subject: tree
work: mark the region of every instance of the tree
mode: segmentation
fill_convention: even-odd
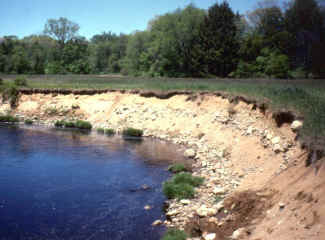
[[[237,58],[239,47],[239,42],[236,23],[237,18],[227,2],[224,2],[220,4],[217,3],[208,9],[208,13],[200,29],[200,34],[196,47],[197,54],[201,55],[203,63],[203,68],[206,73],[218,76],[225,77],[236,68],[238,60]]]
[[[65,18],[62,17],[58,19],[48,19],[46,24],[45,25],[44,30],[44,34],[46,34],[54,38],[58,41],[60,46],[63,48],[66,43],[67,42],[72,39],[76,36],[79,30],[79,25]]]

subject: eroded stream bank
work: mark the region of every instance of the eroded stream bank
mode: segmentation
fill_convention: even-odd
[[[296,135],[295,131],[301,127],[301,123],[293,118],[280,124],[272,119],[272,113],[266,109],[257,107],[256,103],[238,100],[236,104],[230,102],[227,98],[213,94],[166,94],[162,97],[158,97],[153,94],[141,94],[115,91],[89,95],[68,92],[64,94],[52,93],[30,93],[21,95],[15,113],[24,118],[32,118],[37,121],[51,125],[57,120],[63,120],[80,119],[90,121],[94,127],[113,128],[119,131],[126,127],[132,127],[144,130],[144,135],[162,139],[186,147],[185,155],[193,160],[193,175],[205,177],[205,183],[198,189],[194,199],[180,202],[171,201],[167,213],[167,220],[163,223],[169,227],[177,227],[204,239],[223,239],[237,233],[241,235],[254,234],[251,226],[255,225],[266,216],[267,210],[274,208],[279,200],[279,190],[268,185],[271,180],[275,179],[290,166],[300,166],[303,161],[304,152],[295,140]],[[273,230],[262,239],[271,239],[277,230]],[[10,108],[8,104],[2,104],[1,111],[6,112]],[[246,230],[236,231],[242,228]]]

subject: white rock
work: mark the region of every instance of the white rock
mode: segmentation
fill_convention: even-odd
[[[250,135],[253,133],[254,129],[252,126],[249,126],[246,132],[249,136]]]
[[[284,151],[282,147],[278,144],[276,144],[273,146],[273,150],[275,153],[279,153]]]
[[[168,212],[165,214],[168,216],[174,216],[178,214],[179,212],[176,210],[172,210]]]
[[[215,207],[217,210],[218,211],[222,210],[224,207],[224,201],[223,200],[219,202],[215,205]]]
[[[157,226],[162,224],[163,222],[161,220],[157,220],[153,222],[152,225],[153,226]]]
[[[225,193],[225,189],[224,188],[216,187],[213,189],[213,193],[217,195],[221,195]]]
[[[291,128],[293,131],[297,131],[300,130],[303,126],[303,122],[296,120],[291,124]]]
[[[216,240],[216,234],[214,233],[209,233],[203,236],[204,238],[204,240]]]
[[[184,152],[184,156],[188,158],[194,158],[196,156],[196,152],[192,149],[188,149]]]
[[[190,200],[184,199],[180,201],[183,205],[188,205],[192,202]]]
[[[245,229],[244,228],[240,228],[235,231],[233,233],[231,237],[231,239],[238,239],[243,236],[243,235],[245,231]]]
[[[281,139],[280,137],[275,137],[271,140],[272,144],[279,144]]]
[[[152,208],[151,206],[147,205],[143,208],[148,211],[149,210]]]
[[[195,211],[197,212],[196,213],[201,217],[207,217],[208,215],[208,210],[206,206],[207,205],[203,205]]]

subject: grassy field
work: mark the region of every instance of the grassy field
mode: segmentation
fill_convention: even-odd
[[[303,131],[304,135],[315,138],[325,136],[325,80],[282,80],[260,79],[246,79],[242,80],[226,79],[195,79],[151,78],[142,78],[124,77],[117,75],[33,75],[31,76],[26,76],[28,87],[35,88],[59,88],[80,89],[84,88],[101,89],[135,89],[158,90],[164,91],[173,90],[212,91],[224,91],[235,95],[239,94],[253,97],[258,100],[265,99],[265,98],[270,100],[274,109],[284,108],[298,112],[305,117],[305,122]],[[0,75],[4,82],[4,86],[12,85],[17,75]]]

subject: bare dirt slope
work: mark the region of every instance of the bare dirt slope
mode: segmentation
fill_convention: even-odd
[[[24,118],[32,118],[50,125],[57,120],[81,119],[90,121],[94,127],[114,128],[120,131],[126,127],[142,128],[146,136],[151,136],[179,144],[186,148],[185,155],[193,160],[193,174],[204,177],[206,182],[198,189],[195,199],[183,202],[170,201],[165,224],[169,227],[176,227],[184,229],[198,239],[228,239],[231,235],[238,239],[270,240],[305,239],[325,240],[325,215],[324,168],[319,165],[320,161],[313,167],[305,168],[305,162],[308,155],[295,140],[296,134],[291,128],[291,122],[285,123],[279,128],[272,118],[272,113],[261,111],[252,104],[242,102],[230,103],[228,99],[209,94],[188,95],[184,94],[172,96],[165,99],[159,99],[153,96],[144,97],[137,94],[113,92],[91,95],[32,94],[20,96],[19,104],[15,112]],[[5,112],[9,110],[9,104],[1,104],[0,111]],[[319,171],[315,175],[315,167]]]

